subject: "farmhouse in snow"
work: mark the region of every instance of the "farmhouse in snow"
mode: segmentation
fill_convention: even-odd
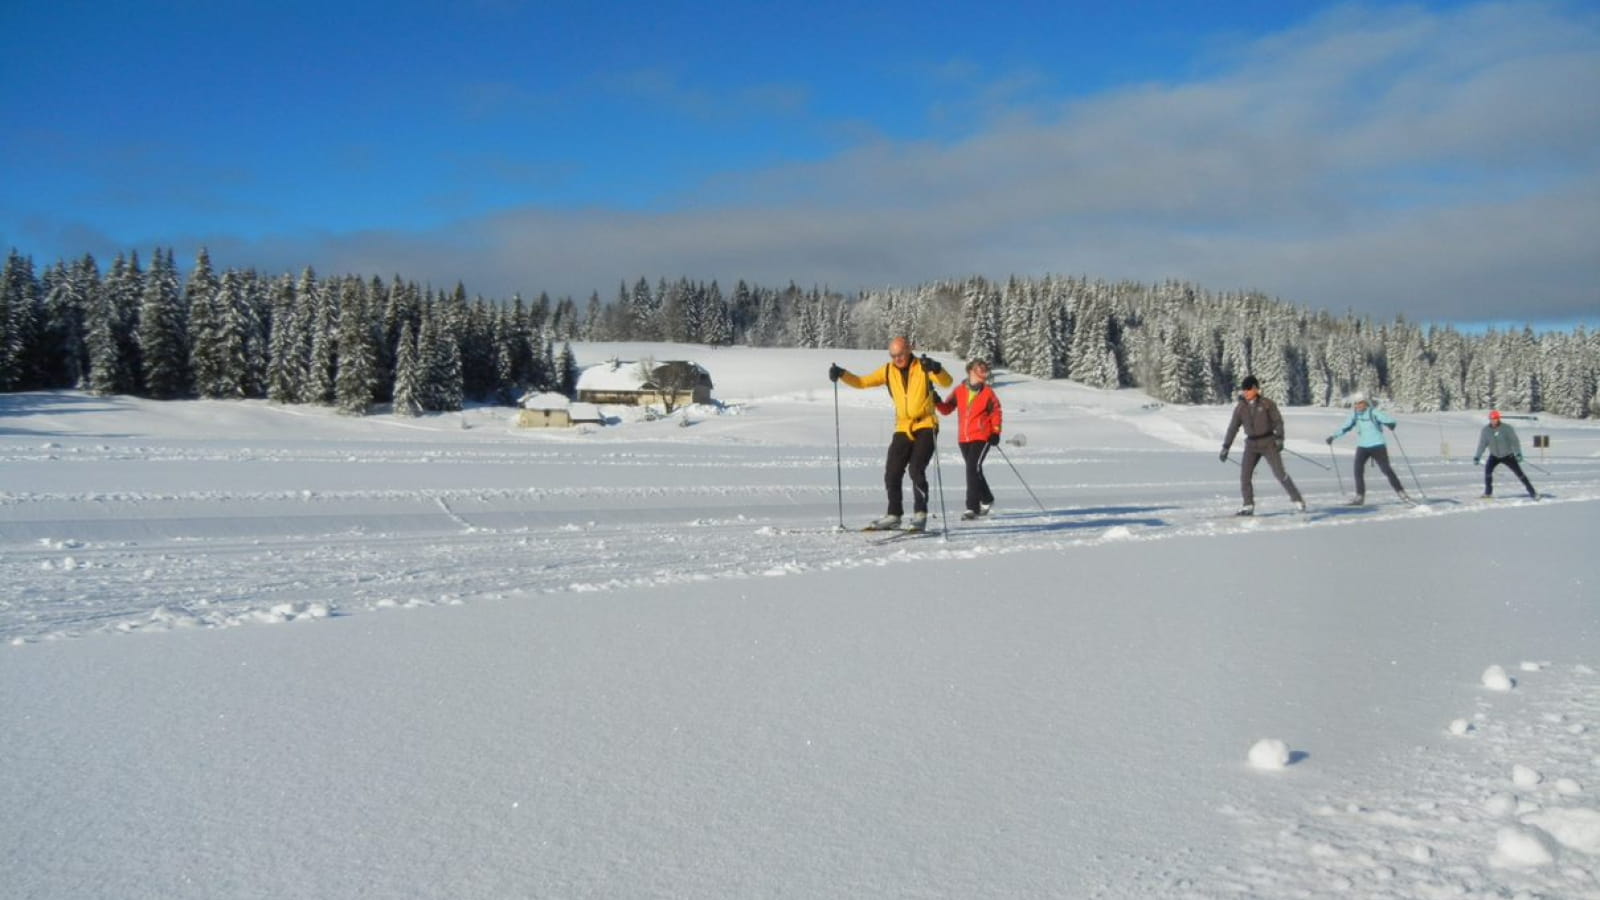
[[[669,410],[693,404],[710,402],[713,384],[709,373],[693,361],[673,360],[654,365],[646,375],[646,363],[614,359],[588,368],[580,373],[576,388],[578,401],[597,404],[658,405]]]

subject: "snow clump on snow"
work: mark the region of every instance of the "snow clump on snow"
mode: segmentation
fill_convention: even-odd
[[[1555,861],[1556,843],[1550,835],[1537,827],[1527,826],[1507,826],[1498,831],[1496,849],[1490,859],[1491,865],[1500,868],[1529,868],[1549,865]]]
[[[1512,690],[1516,682],[1508,675],[1503,667],[1499,665],[1491,665],[1482,673],[1481,680],[1483,686],[1491,690],[1504,692]]]
[[[1282,740],[1267,738],[1258,741],[1250,748],[1248,756],[1250,764],[1256,768],[1267,769],[1282,769],[1288,765],[1290,758],[1290,752],[1287,744]]]

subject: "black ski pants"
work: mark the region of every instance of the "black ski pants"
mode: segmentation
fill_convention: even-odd
[[[1500,465],[1505,465],[1513,472],[1522,483],[1530,497],[1537,496],[1536,492],[1520,466],[1514,454],[1501,457],[1489,456],[1485,471],[1485,496],[1492,495],[1493,489],[1493,474],[1496,467]]]
[[[935,450],[936,434],[933,428],[917,430],[914,437],[898,430],[893,437],[887,453],[885,476],[889,515],[900,516],[904,514],[902,484],[904,476],[909,468],[913,490],[913,508],[915,512],[927,513],[929,492],[926,470]]]
[[[983,471],[983,465],[990,446],[987,441],[971,441],[959,443],[966,470],[966,488],[965,501],[967,510],[977,513],[982,505],[989,505],[995,501]]]
[[[1358,497],[1366,494],[1364,472],[1369,459],[1377,464],[1381,472],[1385,475],[1396,494],[1404,494],[1404,487],[1390,464],[1386,446],[1377,447],[1358,447],[1355,454],[1354,473],[1355,490]]]

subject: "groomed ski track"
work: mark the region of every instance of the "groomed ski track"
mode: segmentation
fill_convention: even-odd
[[[490,446],[392,449],[275,446],[267,449],[166,446],[78,448],[64,467],[57,447],[8,454],[8,465],[50,461],[53,471],[76,469],[92,488],[96,463],[137,457],[149,487],[71,490],[41,478],[40,490],[0,494],[0,566],[12,596],[0,605],[0,639],[19,643],[105,632],[232,625],[534,594],[584,593],[722,579],[754,579],[865,567],[905,566],[1025,553],[1060,553],[1063,573],[1070,573],[1074,557],[1111,542],[1224,539],[1291,529],[1356,528],[1402,519],[1473,515],[1517,517],[1528,507],[1600,501],[1600,460],[1547,463],[1534,484],[1555,497],[1534,502],[1513,496],[1480,503],[1481,469],[1461,461],[1413,460],[1427,500],[1416,508],[1403,505],[1379,482],[1365,507],[1346,507],[1332,473],[1290,463],[1312,509],[1298,515],[1265,468],[1256,474],[1257,517],[1237,519],[1238,469],[1191,450],[1011,450],[1011,457],[1046,508],[1040,511],[1004,465],[988,466],[998,498],[995,514],[974,522],[958,521],[963,480],[954,447],[944,447],[944,520],[936,492],[928,539],[881,542],[883,534],[858,532],[883,506],[876,456],[853,453],[844,470],[845,531],[840,529],[834,456],[811,448],[751,447],[708,448],[696,456],[640,445],[621,452],[585,452]],[[254,490],[172,490],[166,484],[209,466],[251,468]],[[538,477],[537,487],[449,488],[465,471],[490,472],[496,482]],[[704,469],[704,478],[685,477],[683,467]],[[328,603],[329,585],[338,586],[339,600]],[[662,465],[681,470],[659,480]],[[378,486],[415,482],[414,490]]]

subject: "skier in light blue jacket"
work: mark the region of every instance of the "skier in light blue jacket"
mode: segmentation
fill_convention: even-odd
[[[1335,440],[1353,429],[1357,429],[1358,443],[1354,464],[1355,496],[1349,501],[1349,505],[1362,505],[1365,500],[1365,486],[1364,471],[1369,460],[1376,463],[1402,502],[1409,504],[1413,502],[1405,490],[1389,462],[1385,438],[1383,433],[1384,427],[1393,430],[1397,425],[1393,417],[1369,403],[1365,393],[1358,392],[1352,396],[1353,411],[1343,426],[1325,441],[1331,446]]]

